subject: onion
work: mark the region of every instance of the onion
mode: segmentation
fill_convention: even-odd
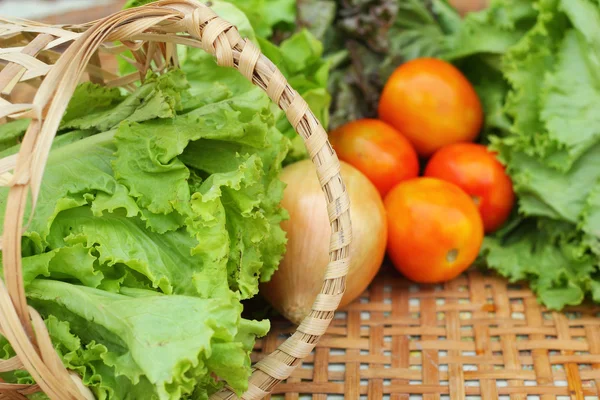
[[[288,236],[287,251],[278,269],[273,276],[270,282],[263,284],[260,292],[281,314],[294,323],[298,323],[310,312],[312,304],[320,290],[329,258],[328,254],[331,229],[329,225],[325,198],[317,177],[315,167],[309,159],[284,167],[280,178],[287,184],[281,205],[290,213],[290,219],[281,224]],[[341,174],[350,197],[353,237],[350,248],[351,254],[351,263],[346,282],[346,290],[339,307],[347,305],[359,296],[369,285],[379,270],[385,254],[387,234],[387,222],[384,206],[378,191],[372,183],[359,171],[347,163],[341,162]]]

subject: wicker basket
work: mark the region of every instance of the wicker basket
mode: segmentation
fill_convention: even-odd
[[[17,155],[0,160],[0,184],[9,187],[2,245],[5,281],[0,281],[0,327],[17,354],[11,359],[0,362],[0,372],[24,368],[31,373],[37,385],[23,385],[0,383],[0,398],[23,399],[25,395],[41,390],[54,400],[91,399],[92,395],[76,375],[68,372],[55,352],[40,314],[27,305],[22,277],[21,240],[26,200],[29,194],[35,206],[51,144],[69,100],[84,73],[94,82],[114,86],[129,87],[151,68],[161,71],[170,65],[177,65],[176,44],[199,47],[215,56],[219,65],[235,68],[254,84],[260,87],[286,114],[289,121],[304,140],[317,171],[327,202],[332,231],[329,264],[320,293],[315,300],[312,311],[293,334],[276,350],[255,365],[244,399],[260,399],[269,393],[275,385],[289,376],[303,358],[309,354],[328,327],[344,291],[346,274],[348,269],[351,228],[348,197],[339,172],[339,162],[327,139],[327,134],[300,95],[289,86],[280,71],[248,40],[241,38],[236,28],[216,15],[208,6],[192,0],[164,0],[140,8],[124,10],[95,22],[83,25],[56,27],[20,20],[0,19],[0,59],[3,67],[0,73],[0,120],[32,118]],[[139,72],[119,78],[99,66],[100,52],[117,54],[129,50],[134,56],[133,64]],[[36,90],[32,101],[21,100],[24,82]],[[226,388],[212,397],[218,399],[238,398],[231,390]]]

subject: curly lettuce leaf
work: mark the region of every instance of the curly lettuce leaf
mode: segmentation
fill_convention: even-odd
[[[546,165],[538,159],[519,152],[512,152],[508,165],[509,170],[519,197],[520,210],[524,215],[533,216],[544,216],[577,224],[592,191],[600,180],[600,143],[581,156],[567,173],[561,173]]]
[[[139,207],[157,215],[178,213],[186,223],[188,233],[198,240],[193,252],[201,253],[210,262],[227,268],[231,289],[239,290],[245,299],[257,293],[259,279],[268,279],[278,264],[285,245],[285,239],[278,224],[285,217],[278,205],[283,193],[283,186],[277,177],[288,147],[287,140],[274,128],[269,99],[255,88],[250,91],[223,101],[207,105],[171,120],[161,120],[139,124],[122,124],[115,135],[117,150],[113,165],[118,179],[136,200]],[[189,167],[194,167],[197,176],[207,176],[192,189],[189,182],[192,173]]]
[[[539,15],[535,26],[514,46],[507,53],[504,58],[504,74],[511,86],[506,103],[506,112],[513,119],[512,134],[509,143],[512,149],[518,150],[535,157],[545,158],[557,149],[557,144],[550,139],[540,115],[541,107],[541,98],[540,94],[543,90],[547,71],[554,68],[557,58],[557,54],[563,32],[567,27],[567,21],[563,14],[557,13],[558,0],[540,0],[537,4]]]
[[[154,288],[158,288],[164,293],[196,295],[204,298],[220,296],[228,290],[224,271],[208,256],[202,257],[192,254],[197,241],[183,230],[166,232],[161,234],[145,229],[144,222],[137,218],[129,218],[122,212],[108,213],[101,216],[94,216],[88,207],[81,207],[61,212],[54,222],[49,237],[50,246],[60,248],[81,243],[94,250],[100,264],[109,267],[117,265],[124,265],[147,278]]]
[[[482,11],[468,14],[458,28],[448,38],[447,51],[440,55],[445,59],[454,60],[472,55],[491,54],[503,54],[510,50],[534,24],[536,20],[537,13],[533,6],[531,0],[495,0],[490,3],[489,7]]]
[[[190,195],[187,180],[190,175],[188,168],[177,158],[191,141],[206,138],[244,142],[265,134],[268,129],[268,119],[273,117],[269,113],[267,100],[254,89],[239,96],[219,102],[210,104],[173,119],[157,120],[142,124],[121,124],[115,135],[117,149],[114,167],[118,179],[128,187],[132,196],[136,198],[139,205],[157,214],[167,214],[176,210],[182,213],[189,202]],[[160,191],[155,190],[162,185],[169,185]],[[157,131],[160,135],[153,135]]]
[[[561,309],[568,305],[579,305],[587,295],[593,297],[595,301],[600,300],[600,294],[597,289],[600,282],[600,275],[597,258],[590,254],[581,234],[574,225],[545,219],[538,220],[525,220],[506,234],[486,238],[482,247],[482,252],[486,258],[487,265],[512,281],[527,280],[542,302],[551,309]]]
[[[588,234],[593,238],[596,238],[596,243],[591,245],[592,249],[597,248],[596,253],[600,255],[600,249],[597,245],[600,240],[600,181],[597,181],[594,187],[587,198],[587,202],[583,211],[581,224],[582,230]]]
[[[398,8],[395,19],[386,36],[389,44],[389,51],[386,52],[384,66],[387,67],[383,77],[386,78],[399,63],[421,57],[441,57],[449,51],[451,45],[449,33],[455,31],[460,25],[460,18],[457,12],[453,9],[443,0],[435,0],[428,4],[420,0],[409,0],[398,3]]]
[[[241,306],[235,297],[214,299],[202,299],[188,296],[166,295],[140,290],[131,290],[122,294],[109,293],[101,290],[50,280],[35,280],[29,287],[28,298],[43,315],[54,315],[61,321],[69,322],[69,326],[62,326],[61,345],[75,347],[77,338],[69,337],[65,342],[66,330],[70,326],[71,333],[88,346],[101,345],[107,350],[102,349],[99,362],[114,370],[114,377],[126,377],[134,386],[141,383],[148,390],[146,398],[169,399],[176,400],[196,390],[202,390],[196,377],[205,375],[200,371],[207,371],[209,362],[214,352],[213,345],[228,342],[227,352],[233,358],[245,363],[231,371],[226,368],[219,368],[219,376],[239,392],[245,390],[250,369],[247,347],[247,335],[264,335],[268,329],[268,322],[242,323],[240,318]],[[222,355],[217,345],[217,359],[210,362],[218,367],[222,366]],[[247,379],[240,379],[240,369]]]
[[[211,173],[212,181],[203,183],[197,193],[193,206],[205,208],[214,199],[215,187],[220,187],[223,196],[231,207],[226,209],[224,216],[231,241],[231,245],[228,266],[230,285],[240,288],[245,297],[257,291],[256,280],[258,275],[261,281],[268,281],[279,263],[286,244],[285,235],[279,223],[287,217],[287,212],[279,206],[279,200],[283,196],[284,185],[277,177],[285,155],[280,149],[288,149],[288,140],[272,127],[262,139],[262,143],[272,145],[264,146],[258,142],[251,145],[232,142],[226,142],[201,139],[190,144],[181,157],[186,164],[202,172]],[[257,236],[244,235],[243,231],[256,232]],[[260,163],[253,157],[249,157],[253,153],[260,155]],[[222,184],[228,182],[236,182],[236,188]],[[261,266],[260,274],[255,276],[257,265]],[[233,260],[241,260],[240,267]]]
[[[95,269],[96,258],[92,253],[90,248],[85,247],[80,243],[70,247],[59,248],[45,253],[30,256],[22,258],[23,282],[26,287],[36,278],[41,277],[50,277],[53,279],[60,279],[79,282],[91,287],[98,287],[101,283],[104,277],[103,273]],[[3,265],[0,264],[0,276],[3,274]],[[0,252],[0,263],[2,259]]]
[[[596,72],[592,65],[595,58],[592,43],[585,40],[586,33],[573,29],[567,29],[569,21],[566,16],[583,15],[591,19],[600,18],[600,10],[586,7],[587,0],[568,2],[569,14],[562,14],[565,4],[555,0],[540,0],[537,4],[539,15],[537,24],[506,56],[506,74],[511,85],[507,100],[506,109],[514,122],[509,134],[494,144],[508,165],[509,172],[514,180],[522,214],[533,216],[544,216],[577,224],[581,222],[588,198],[600,179],[597,160],[600,136],[595,122],[594,104],[600,104],[600,94]],[[588,34],[591,28],[581,21],[577,26],[586,26]]]
[[[110,88],[89,82],[85,82],[77,86],[70,100],[62,120],[63,125],[74,120],[80,120],[84,117],[99,113],[106,112],[112,109],[125,99],[118,87]]]
[[[556,168],[564,171],[568,168],[591,147],[600,141],[600,118],[596,111],[600,103],[600,76],[598,72],[597,58],[600,52],[594,52],[594,47],[585,40],[584,34],[573,29],[567,32],[561,44],[555,69],[552,73],[547,74],[542,94],[540,115],[551,141],[557,143],[558,150],[553,154],[547,156],[548,163]],[[600,25],[600,9],[594,9],[595,15]],[[571,7],[576,2],[570,2]]]
[[[59,212],[84,205],[90,200],[99,195],[107,197],[120,196],[123,200],[121,206],[133,212],[138,209],[133,199],[121,194],[126,191],[125,187],[117,182],[113,176],[110,161],[115,148],[112,142],[112,133],[108,133],[92,136],[58,148],[51,152],[47,163],[44,181],[39,194],[37,207],[26,232],[24,236],[30,239],[37,254],[47,247],[46,237],[54,219]],[[0,188],[0,207],[5,208],[7,192],[7,188]],[[28,206],[25,215],[26,220],[30,217],[31,210]],[[0,213],[0,226],[3,225],[5,214]]]
[[[78,108],[72,107],[66,111],[65,119],[61,125],[61,129],[93,129],[98,132],[102,132],[112,129],[122,121],[138,122],[150,120],[156,118],[173,118],[182,107],[181,98],[181,92],[188,88],[188,83],[184,73],[179,70],[174,70],[167,74],[160,75],[148,74],[145,81],[132,95],[128,96],[114,107],[107,106],[103,107],[98,107],[92,102],[94,106],[87,112],[78,104],[91,94],[95,97],[99,93],[102,100],[106,95],[105,90],[89,85],[80,87],[76,92]],[[115,100],[112,96],[108,100]]]
[[[233,342],[227,342],[215,340],[212,346],[212,352],[207,361],[207,367],[219,377],[227,377],[227,383],[234,388],[247,388],[248,372],[251,368],[250,355],[253,349],[255,338],[265,336],[269,329],[269,324],[267,320],[260,321],[241,319],[239,324],[237,333]],[[200,395],[196,390],[195,395]]]
[[[144,82],[132,95],[128,96],[114,107],[103,107],[96,111],[93,107],[88,114],[80,110],[74,110],[71,115],[67,109],[66,117],[73,117],[62,122],[61,129],[93,129],[97,132],[103,132],[113,128],[125,119],[131,122],[138,122],[150,120],[156,118],[172,118],[182,109],[181,98],[181,92],[188,88],[188,84],[184,73],[179,70],[174,70],[167,74],[155,75],[149,72]],[[85,90],[83,94],[75,93],[83,99],[88,94]],[[92,86],[94,97],[100,90]]]

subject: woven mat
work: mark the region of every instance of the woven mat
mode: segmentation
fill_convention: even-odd
[[[472,271],[449,283],[434,286],[416,285],[406,281],[390,268],[384,267],[370,288],[357,301],[338,313],[328,332],[314,351],[287,381],[276,387],[272,399],[407,399],[559,399],[598,399],[600,394],[600,308],[593,306],[572,307],[560,313],[548,311],[538,304],[534,295],[525,285],[511,285],[501,278]],[[257,342],[253,361],[276,348],[293,329],[286,321],[274,320],[271,334]]]

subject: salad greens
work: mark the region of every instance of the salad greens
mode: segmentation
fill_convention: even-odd
[[[80,85],[63,120],[60,138],[86,130],[85,138],[65,143],[57,142],[49,157],[38,205],[23,238],[23,265],[27,297],[45,318],[65,365],[79,372],[98,398],[122,399],[138,391],[150,399],[205,398],[218,387],[215,375],[239,391],[245,390],[250,372],[249,354],[255,337],[266,334],[269,323],[241,319],[241,300],[257,294],[259,281],[269,279],[285,250],[285,236],[278,223],[287,215],[279,206],[284,187],[277,177],[290,142],[276,128],[269,101],[257,87],[183,113],[182,99],[188,86],[183,71],[175,70],[160,76],[149,75],[135,93],[125,96],[91,84]],[[83,115],[77,109],[84,96],[94,111]],[[4,373],[4,380],[22,382],[30,377]],[[5,205],[7,189],[0,192],[0,203]],[[94,104],[113,95],[109,105]]]
[[[23,236],[23,270],[28,300],[43,316],[54,344],[66,367],[79,373],[98,399],[205,399],[226,383],[240,394],[246,389],[251,370],[249,357],[255,338],[267,334],[269,322],[242,319],[243,301],[257,294],[259,282],[269,280],[285,251],[286,237],[279,224],[288,214],[280,205],[285,185],[277,178],[284,162],[305,156],[283,114],[261,90],[232,69],[218,67],[211,56],[198,49],[180,48],[181,67],[159,75],[149,73],[132,94],[87,83],[78,86],[64,116],[49,157],[35,213],[27,209],[25,218],[33,217]],[[325,122],[330,99],[325,89],[330,64],[322,59],[323,45],[304,29],[275,44],[268,40],[274,29],[286,30],[295,19],[294,3],[288,0],[246,2],[213,2],[216,11],[240,28],[241,34],[258,42]],[[0,157],[15,154],[28,122],[19,120],[0,126]],[[6,382],[32,383],[32,379],[26,371],[0,373]],[[270,17],[251,24],[249,17],[263,9],[272,12]],[[2,359],[15,355],[9,344],[1,338]],[[5,209],[7,189],[0,190],[0,205]],[[0,226],[4,219],[4,210],[0,211]]]
[[[324,45],[310,30],[299,27],[294,30],[296,18],[296,0],[230,0],[226,1],[211,1],[211,8],[221,17],[237,27],[242,37],[248,38],[261,49],[262,53],[275,63],[291,85],[305,100],[325,128],[328,126],[331,97],[327,89],[330,70],[333,66],[334,60],[324,59]],[[201,49],[181,46],[178,49],[181,68],[185,72],[190,85],[190,91],[201,103],[217,99],[231,91],[245,91],[252,86],[238,71],[232,69],[216,67],[214,58]],[[291,147],[283,165],[308,157],[302,141],[287,120],[284,112],[272,103],[272,112],[275,116],[277,128],[292,142]],[[126,6],[140,6],[153,0],[130,0]],[[123,71],[127,72],[132,66],[123,62]],[[186,102],[188,108],[190,103]]]

